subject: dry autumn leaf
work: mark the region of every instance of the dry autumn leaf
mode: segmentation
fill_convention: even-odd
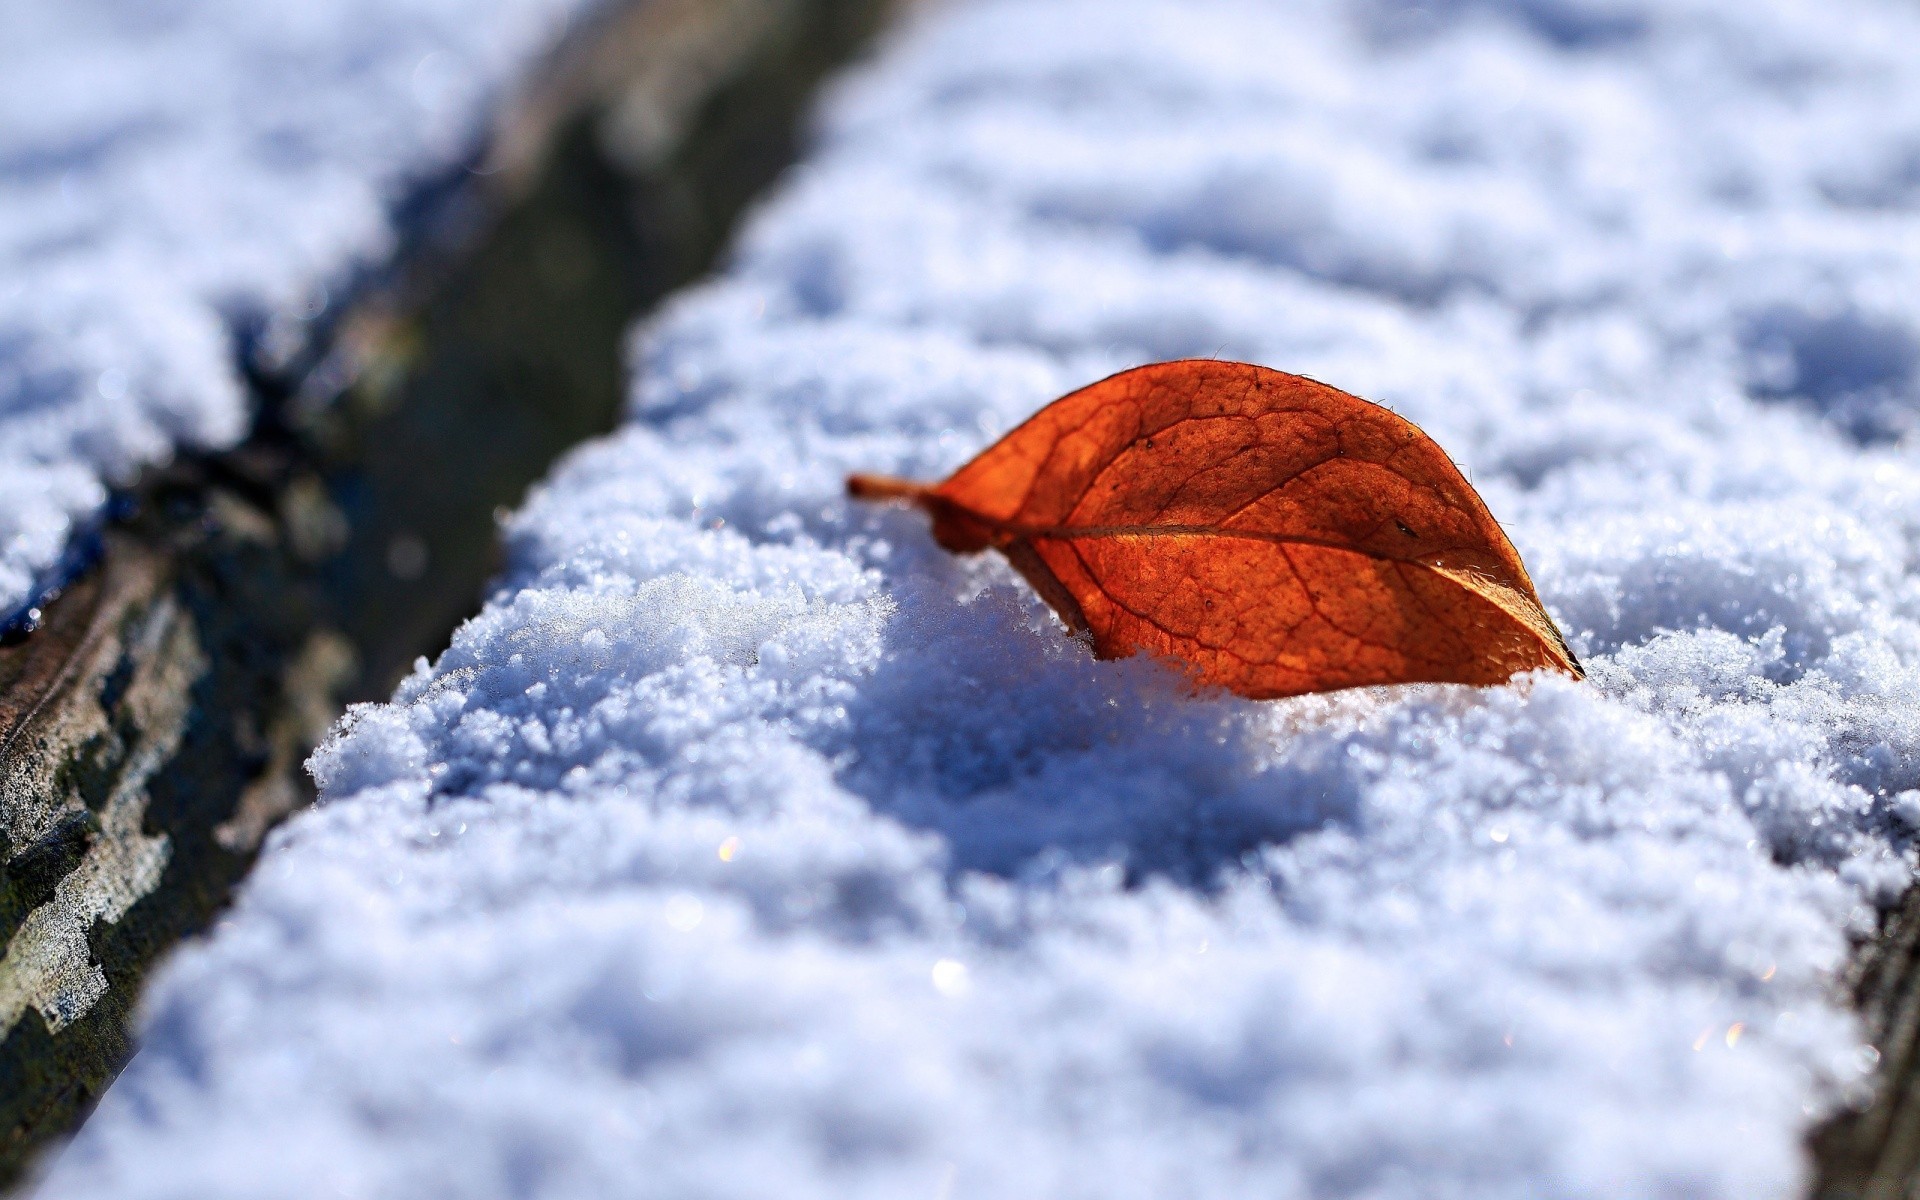
[[[1116,375],[1055,401],[937,486],[861,474],[847,480],[854,497],[909,500],[932,515],[935,540],[957,554],[999,549],[1075,633],[1086,633],[1100,658],[1118,658],[1144,651],[1184,663],[1197,681],[1258,699],[1407,681],[1501,684],[1518,672],[1547,667],[1581,677],[1581,667],[1541,605],[1516,550],[1448,456],[1418,428],[1384,408],[1310,379],[1246,364],[1194,360],[1155,364]]]

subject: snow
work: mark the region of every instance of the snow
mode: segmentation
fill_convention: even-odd
[[[723,276],[682,296],[635,335],[633,404],[623,430],[577,451],[506,526],[511,563],[488,607],[386,704],[357,709],[313,762],[325,803],[280,831],[230,916],[170,964],[149,995],[142,1051],[57,1168],[48,1195],[130,1197],[1792,1197],[1805,1183],[1801,1138],[1815,1119],[1866,1096],[1875,1057],[1833,990],[1849,942],[1909,880],[1920,801],[1920,466],[1910,431],[1920,384],[1919,12],[1890,0],[1459,0],[1455,3],[961,0],[917,17],[830,97],[815,150],[750,224]],[[1458,457],[1514,538],[1592,678],[1525,677],[1504,688],[1408,687],[1263,703],[1188,695],[1164,666],[1092,661],[1002,563],[941,553],[916,514],[843,500],[848,469],[939,477],[1054,395],[1136,362],[1211,353],[1304,372],[1392,404]]]
[[[237,327],[270,320],[294,339],[362,269],[392,251],[395,207],[414,186],[455,169],[475,151],[489,99],[552,40],[583,0],[308,0],[263,4],[240,0],[16,0],[0,6],[0,342],[0,621],[52,583],[114,488],[178,449],[230,446],[244,434],[249,415],[234,351]]]

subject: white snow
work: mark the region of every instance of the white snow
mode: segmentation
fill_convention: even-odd
[[[244,433],[249,414],[235,354],[236,322],[275,318],[292,331],[327,307],[329,295],[393,247],[393,209],[411,187],[455,168],[475,149],[489,99],[552,40],[580,0],[11,0],[0,6],[0,558],[0,620],[53,580],[61,557],[95,518],[110,489],[179,448],[228,446]]]
[[[629,424],[573,456],[507,526],[512,564],[493,602],[387,704],[359,709],[313,763],[327,802],[280,832],[233,912],[153,987],[140,1053],[59,1167],[48,1196],[189,1197],[1788,1197],[1802,1187],[1804,1130],[1867,1089],[1874,1058],[1832,990],[1849,942],[1908,881],[1920,794],[1920,453],[1906,434],[1920,398],[1920,12],[1892,0],[1460,0],[1456,3],[964,0],[920,17],[832,98],[818,148],[753,222],[725,276],[684,296],[638,334]],[[1422,424],[1469,469],[1593,672],[1484,690],[1416,686],[1270,703],[1192,697],[1159,665],[1093,662],[1002,564],[941,553],[916,515],[842,500],[849,468],[938,477],[1049,398],[1133,362],[1213,353],[1304,372],[1387,402]]]

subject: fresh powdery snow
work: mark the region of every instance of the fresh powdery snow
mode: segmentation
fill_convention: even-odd
[[[54,1197],[1266,1198],[1790,1197],[1805,1184],[1804,1132],[1868,1089],[1874,1058],[1834,989],[1850,941],[1907,882],[1920,806],[1920,290],[1920,10],[1895,0],[1443,0],[1412,9],[1375,1],[961,0],[921,11],[830,98],[816,148],[749,226],[724,276],[683,296],[637,334],[628,424],[573,456],[506,527],[512,563],[491,603],[385,705],[359,708],[313,761],[325,802],[280,833],[232,913],[154,985],[138,1057],[56,1171]],[[845,501],[850,468],[938,478],[1048,399],[1131,363],[1212,354],[1303,372],[1393,405],[1457,456],[1511,532],[1592,678],[1526,677],[1499,689],[1419,686],[1265,703],[1189,695],[1164,665],[1094,662],[1001,562],[938,551],[918,514]]]
[[[413,185],[455,168],[474,150],[487,100],[549,43],[582,0],[5,0],[0,3],[0,622],[49,584],[114,487],[179,447],[228,446],[244,433],[248,415],[233,351],[236,325],[276,318],[288,334],[328,307],[329,293],[392,247],[392,209]]]

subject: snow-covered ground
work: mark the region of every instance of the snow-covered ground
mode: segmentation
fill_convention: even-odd
[[[640,330],[627,427],[574,455],[508,527],[513,563],[491,605],[386,705],[360,709],[313,762],[327,802],[281,831],[230,917],[172,963],[151,995],[143,1050],[69,1153],[47,1195],[133,1197],[1787,1197],[1803,1183],[1803,1131],[1865,1089],[1873,1058],[1831,991],[1847,942],[1906,881],[1920,794],[1920,458],[1904,435],[1920,396],[1920,11],[1896,0],[1460,0],[1407,8],[1373,0],[958,0],[920,17],[832,97],[818,148],[750,225],[730,269]],[[1092,661],[1002,564],[940,553],[917,515],[843,501],[849,468],[937,477],[1055,394],[1142,360],[1214,353],[1308,373],[1394,405],[1465,463],[1593,672],[1485,690],[1420,686],[1270,703],[1190,697],[1163,667]]]
[[[584,0],[8,0],[0,5],[0,622],[31,598],[105,503],[108,489],[181,447],[227,446],[244,434],[248,413],[234,355],[235,322],[275,319],[291,337],[361,268],[392,248],[392,209],[413,186],[456,167],[475,149],[489,99],[548,44]]]

